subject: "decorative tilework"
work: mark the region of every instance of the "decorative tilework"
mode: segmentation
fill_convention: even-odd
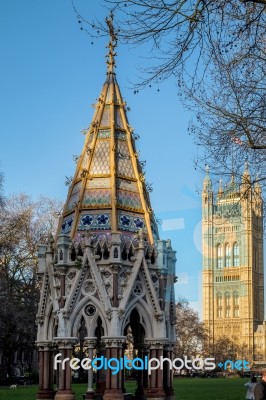
[[[127,136],[125,132],[117,131],[115,131],[115,137],[116,139],[125,140],[127,139]]]
[[[87,182],[86,188],[110,188],[111,184],[110,178],[92,178],[94,179],[89,179]]]
[[[70,232],[71,231],[71,227],[73,222],[73,217],[71,216],[66,218],[65,218],[62,224],[61,231],[61,233],[65,233],[65,234]]]
[[[110,130],[108,129],[104,130],[99,130],[98,133],[98,138],[110,138]]]
[[[117,178],[117,188],[119,189],[123,189],[135,192],[138,192],[137,183],[132,181],[125,180],[123,179]]]
[[[73,187],[71,195],[73,195],[80,191],[82,185],[82,181],[78,181],[80,182],[75,183]]]
[[[136,232],[140,229],[143,228],[145,231],[145,225],[144,218],[135,216],[131,214],[120,212],[118,214],[118,225],[120,230],[130,231],[132,232]]]
[[[110,190],[103,190],[100,189],[96,190],[86,190],[84,195],[83,204],[83,205],[95,207],[98,206],[106,206],[111,205],[111,194]]]
[[[122,121],[121,112],[119,108],[117,107],[116,106],[115,115],[115,125],[120,128],[124,128],[124,125]]]
[[[78,182],[74,184],[76,185],[73,186],[71,194],[68,205],[67,206],[67,210],[70,210],[75,207],[76,203],[78,202],[80,189],[81,189],[82,183],[81,181]]]
[[[109,86],[107,91],[106,102],[110,102],[112,101],[111,94],[111,87]],[[117,97],[115,91],[114,92],[114,99],[115,103],[117,101]]]
[[[106,229],[110,229],[110,214],[108,213],[104,213],[100,214],[82,214],[80,217],[78,226],[78,230],[97,229],[101,229],[105,230]]]
[[[130,178],[135,178],[131,159],[129,154],[128,143],[120,140],[117,140],[117,167],[117,171],[118,175],[123,176]]]
[[[139,194],[122,190],[118,189],[117,198],[117,200],[118,206],[125,207],[134,210],[138,211],[142,211],[142,207],[140,198]]]
[[[88,168],[88,164],[89,156],[87,152],[85,152],[83,156],[82,163],[81,162],[82,169],[86,169]]]
[[[69,211],[76,206],[77,203],[79,199],[79,192],[78,192],[74,194],[72,194],[70,198],[67,206],[67,210]]]
[[[100,126],[109,126],[110,124],[110,108],[109,106],[105,106],[104,109],[102,117]]]
[[[96,147],[90,171],[90,175],[94,175],[109,174],[110,172],[110,152],[109,154],[110,145],[108,140],[101,140],[97,141]]]

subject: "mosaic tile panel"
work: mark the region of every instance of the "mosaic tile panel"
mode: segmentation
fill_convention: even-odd
[[[137,182],[136,182],[125,180],[118,178],[117,181],[117,188],[119,189],[130,190],[128,191],[138,192]]]
[[[145,231],[145,225],[144,218],[135,216],[127,213],[119,212],[118,215],[118,226],[120,230],[130,231],[132,232],[136,232],[140,229],[144,229]]]
[[[68,233],[72,230],[71,229],[73,221],[73,216],[69,216],[65,218],[62,224],[61,231],[61,233],[67,234]]]
[[[131,158],[129,154],[129,151],[127,142],[125,142],[118,140],[117,143],[117,150],[116,157],[117,167],[117,171],[118,175],[124,176],[130,178],[135,178]]]
[[[86,188],[110,188],[111,184],[110,178],[92,178],[94,179],[89,179],[87,182]]]
[[[67,206],[67,210],[69,211],[75,207],[79,199],[79,192],[78,192],[74,194],[72,194],[70,198]]]
[[[109,174],[110,172],[110,144],[108,140],[99,140],[97,142],[95,151],[90,170],[90,175],[94,175]]]
[[[73,187],[72,191],[72,195],[73,195],[78,192],[79,192],[82,186],[82,181],[80,181],[76,183],[75,184]]]
[[[83,201],[83,205],[88,206],[94,207],[101,206],[106,206],[111,205],[111,194],[110,190],[103,190],[99,189],[97,190],[85,190],[84,198]]]
[[[110,125],[110,108],[109,106],[105,106],[104,109],[101,121],[101,125],[99,126],[106,126]]]
[[[122,120],[121,113],[120,109],[117,107],[116,106],[115,115],[115,125],[120,128],[124,128],[124,125]]]
[[[109,213],[99,213],[95,214],[81,214],[78,225],[78,230],[79,230],[103,229],[101,230],[109,229],[111,228],[110,215]]]
[[[127,140],[127,134],[124,132],[119,131],[115,131],[115,138],[118,139],[123,140]]]
[[[98,133],[98,138],[110,138],[110,130],[108,129],[104,130],[99,130]]]
[[[106,98],[106,102],[110,102],[112,101],[111,94],[111,88],[109,85],[107,92]],[[116,92],[114,90],[114,100],[116,103],[117,99]]]
[[[118,190],[117,197],[117,202],[118,206],[129,208],[133,210],[140,211],[142,211],[142,207],[140,198],[139,194],[122,190]]]
[[[81,165],[82,169],[87,169],[88,167],[89,155],[86,151],[83,156],[82,162]]]

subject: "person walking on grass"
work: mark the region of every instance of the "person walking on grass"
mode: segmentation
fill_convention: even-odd
[[[256,377],[252,377],[250,382],[249,382],[243,385],[248,388],[246,396],[246,400],[253,400],[255,399],[254,392],[255,387],[257,382]]]
[[[262,372],[262,378],[260,382],[256,384],[254,391],[255,400],[266,400],[266,370],[265,368]]]

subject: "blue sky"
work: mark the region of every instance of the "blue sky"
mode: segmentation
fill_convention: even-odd
[[[75,167],[73,156],[81,152],[84,136],[79,132],[89,125],[93,112],[92,104],[99,95],[106,73],[105,57],[107,38],[95,39],[92,46],[90,37],[80,30],[70,0],[2,0],[0,18],[1,51],[0,104],[1,109],[0,122],[1,141],[0,150],[0,167],[5,176],[5,193],[24,192],[36,197],[40,194],[61,199],[66,199],[65,176],[73,176]],[[130,82],[136,81],[139,74],[138,67],[147,65],[148,47],[136,48],[119,45],[117,52],[117,76],[123,96],[131,110],[128,115],[131,124],[140,136],[137,146],[140,151],[140,160],[147,160],[146,171],[147,182],[153,183],[152,204],[156,214],[164,223],[160,226],[161,238],[170,239],[177,254],[177,274],[180,278],[176,294],[187,298],[196,309],[200,309],[201,286],[200,277],[201,267],[200,238],[201,198],[196,189],[202,187],[203,175],[194,169],[193,159],[198,151],[187,131],[190,116],[178,101],[177,88],[174,79],[160,85],[152,87],[134,95]],[[100,1],[76,0],[75,4],[85,18],[97,18],[103,21],[107,14]]]

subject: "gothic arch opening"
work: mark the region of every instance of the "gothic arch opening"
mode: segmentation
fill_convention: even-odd
[[[87,329],[85,320],[83,316],[82,316],[80,320],[77,338],[78,336],[78,341],[74,347],[73,353],[74,357],[75,357],[81,360],[86,357],[88,356],[87,351],[87,347],[85,341],[85,339],[87,335]],[[82,368],[78,369],[80,370],[74,372],[74,374],[73,378],[74,382],[87,382],[87,371]]]
[[[133,308],[130,314],[129,320],[124,329],[124,336],[127,337],[125,353],[128,359],[132,360],[136,358],[140,360],[136,364],[140,365],[142,361],[144,363],[145,356],[149,355],[148,354],[148,349],[145,345],[145,340],[146,334],[144,326],[141,322],[141,318],[137,308]],[[143,370],[134,370],[132,371],[128,371],[131,379],[135,379],[137,384],[136,393],[135,391],[136,398],[143,398],[148,387],[148,375],[147,371]]]

